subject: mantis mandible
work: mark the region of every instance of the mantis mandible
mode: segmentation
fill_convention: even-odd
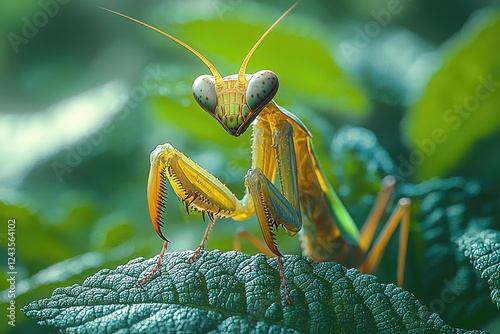
[[[247,219],[256,213],[265,243],[257,246],[265,253],[276,256],[280,275],[285,303],[289,304],[291,300],[282,263],[283,256],[275,241],[275,233],[281,225],[290,237],[300,232],[303,252],[315,261],[337,261],[348,267],[356,267],[363,272],[375,274],[390,238],[398,225],[402,225],[400,231],[397,283],[401,286],[403,282],[410,214],[410,199],[401,198],[377,239],[373,243],[374,234],[388,203],[395,184],[394,177],[388,176],[384,179],[381,190],[370,213],[361,230],[357,226],[325,177],[312,144],[312,136],[303,123],[293,114],[274,102],[279,84],[278,76],[270,70],[262,70],[252,74],[246,74],[246,67],[253,53],[268,34],[299,3],[296,2],[270,26],[251,49],[243,61],[237,74],[222,77],[209,60],[190,46],[176,38],[148,24],[123,14],[103,8],[108,11],[140,24],[159,33],[181,45],[199,58],[210,70],[211,74],[198,77],[193,84],[193,96],[201,108],[207,112],[231,135],[237,137],[252,126],[252,164],[244,179],[245,195],[240,200],[220,181],[168,143],[157,146],[150,156],[150,169],[147,188],[148,206],[153,227],[164,243],[155,268],[137,283],[142,284],[151,279],[160,267],[162,259],[170,241],[163,234],[162,229],[168,182],[187,208],[208,216],[209,220],[203,239],[189,261],[194,261],[203,248],[216,219],[220,217],[230,217],[238,221]],[[280,189],[273,183],[278,173]]]

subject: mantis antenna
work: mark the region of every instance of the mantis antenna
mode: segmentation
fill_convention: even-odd
[[[196,50],[184,42],[169,34],[157,28],[137,19],[113,10],[98,6],[99,8],[122,17],[137,23],[157,32],[166,37],[176,42],[194,54],[208,67],[214,77],[216,90],[221,92],[224,88],[222,76],[219,73],[215,67],[209,60]],[[246,81],[245,70],[250,59],[254,52],[264,39],[284,17],[296,7],[301,0],[297,1],[274,22],[260,38],[250,50],[243,61],[238,74],[238,79],[239,87],[243,89],[246,87]]]
[[[215,67],[209,60],[196,50],[187,44],[173,36],[157,28],[139,20],[124,14],[103,7],[97,6],[99,8],[130,20],[146,27],[157,32],[181,45],[198,57],[209,69],[214,77],[216,85],[216,88],[218,91],[223,89],[222,77],[219,73]]]
[[[264,39],[284,18],[288,14],[298,5],[301,0],[297,1],[286,11],[274,22],[260,38],[251,49],[246,56],[241,65],[240,69],[238,73],[238,82],[241,88],[246,85],[246,78],[245,73],[246,67],[250,59],[254,52]]]

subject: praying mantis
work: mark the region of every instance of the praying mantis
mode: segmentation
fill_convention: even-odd
[[[293,236],[300,232],[303,253],[315,261],[335,261],[367,273],[376,272],[389,240],[397,227],[401,224],[397,276],[397,284],[401,286],[403,282],[409,227],[411,201],[407,198],[400,199],[377,239],[373,242],[375,233],[395,186],[395,180],[391,175],[384,178],[381,189],[370,213],[360,231],[324,175],[313,146],[311,134],[299,118],[273,101],[278,90],[279,82],[277,75],[269,70],[262,70],[252,74],[246,74],[246,68],[253,53],[264,39],[274,28],[298,3],[297,1],[275,21],[248,52],[237,74],[222,77],[212,63],[195,49],[173,36],[137,19],[109,9],[103,9],[149,28],[176,42],[195,55],[207,66],[212,74],[199,76],[193,83],[193,96],[201,108],[212,116],[231,136],[237,137],[252,127],[252,161],[251,166],[244,178],[245,194],[240,200],[218,179],[168,143],[155,147],[150,156],[150,168],[147,189],[148,207],[153,228],[164,243],[155,267],[147,276],[139,280],[138,284],[142,285],[151,279],[161,266],[161,262],[170,241],[162,233],[168,182],[187,209],[201,212],[204,219],[207,215],[209,219],[202,241],[188,261],[193,262],[204,247],[217,218],[230,217],[238,221],[245,220],[256,214],[265,244],[244,232],[238,235],[235,244],[239,246],[241,237],[246,237],[266,254],[276,256],[285,303],[290,305],[291,299],[283,267],[283,257],[275,240],[275,234],[279,227],[283,227],[288,235]],[[277,187],[274,182],[277,174],[279,179]]]

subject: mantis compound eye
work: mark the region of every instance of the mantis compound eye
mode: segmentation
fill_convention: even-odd
[[[269,70],[263,70],[253,74],[248,83],[246,94],[246,101],[248,106],[251,111],[256,111],[262,108],[269,103],[276,94],[278,89],[279,83],[277,75],[273,72]]]
[[[217,98],[217,94],[216,94],[214,77],[209,75],[202,75],[197,78],[194,82],[192,88],[194,98],[203,109],[211,114],[215,113]]]

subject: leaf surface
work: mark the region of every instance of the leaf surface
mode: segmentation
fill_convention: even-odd
[[[108,332],[204,332],[247,333],[252,332],[293,333],[418,332],[426,328],[429,332],[444,333],[464,333],[464,330],[455,329],[444,324],[437,314],[431,312],[410,293],[391,284],[387,285],[378,282],[376,277],[359,273],[355,268],[348,270],[337,263],[315,263],[308,259],[296,256],[285,256],[284,265],[292,300],[292,305],[284,305],[276,259],[270,259],[262,255],[250,256],[238,252],[204,251],[193,264],[186,263],[192,252],[168,253],[158,274],[150,282],[139,288],[136,281],[155,265],[156,259],[136,259],[114,270],[102,270],[85,280],[84,284],[56,289],[50,298],[35,301],[21,309],[27,316],[36,319],[40,325],[54,326],[62,331],[77,332],[103,331]]]
[[[471,228],[468,232],[457,241],[461,250],[470,261],[476,270],[480,273],[481,277],[487,281],[491,291],[491,298],[494,304],[500,309],[500,232],[489,229],[478,231],[474,228]]]

